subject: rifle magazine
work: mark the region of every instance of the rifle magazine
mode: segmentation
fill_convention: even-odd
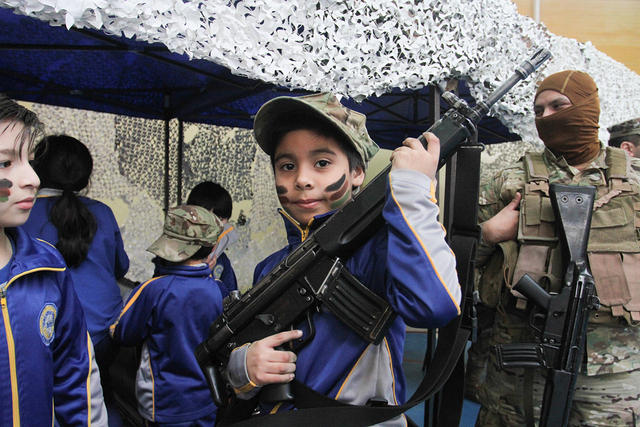
[[[507,344],[497,345],[493,347],[494,352],[496,356],[497,362],[500,369],[511,368],[531,368],[546,367],[544,349],[539,344],[517,344]]]
[[[322,297],[324,305],[327,309],[364,339],[377,345],[383,338],[396,315],[389,303],[366,287],[343,267],[339,274],[333,282],[329,284]]]

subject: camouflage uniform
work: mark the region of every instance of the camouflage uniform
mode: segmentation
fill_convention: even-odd
[[[635,415],[640,412],[640,328],[613,317],[608,313],[599,311],[590,318],[587,340],[587,368],[578,378],[569,425],[634,425]],[[478,393],[482,407],[476,425],[485,426],[508,426],[525,424],[530,417],[525,412],[531,407],[534,421],[539,418],[539,408],[545,383],[542,369],[517,369],[499,370],[494,355],[490,353],[486,379]],[[481,300],[488,305],[495,308],[495,321],[488,342],[492,344],[536,342],[531,332],[524,310],[516,310],[513,306],[513,298],[505,285],[513,273],[501,269],[511,261],[499,258],[496,266],[496,253],[509,254],[509,245],[517,246],[515,241],[499,243],[501,251],[496,251],[497,247],[482,244],[478,252],[479,262],[487,269],[495,269],[492,275],[484,271],[492,280],[483,280],[479,285]],[[480,191],[480,221],[484,221],[494,216],[519,192],[523,193],[527,179],[523,161],[500,172],[489,182],[482,185]],[[581,172],[546,149],[542,156],[547,168],[549,182],[577,185],[594,185],[599,188],[606,186],[607,151],[603,150],[597,158]],[[628,174],[629,181],[635,185],[639,185],[637,172],[640,168],[639,159],[628,159],[633,171]],[[521,249],[518,243],[515,254]],[[496,267],[501,275],[494,274]]]

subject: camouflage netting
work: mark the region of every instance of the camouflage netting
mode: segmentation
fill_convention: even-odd
[[[600,121],[604,127],[640,115],[640,76],[594,48],[591,44],[556,36],[529,18],[518,14],[516,7],[510,0],[378,0],[371,2],[356,0],[333,1],[247,0],[238,1],[214,0],[203,2],[179,0],[0,0],[0,4],[55,25],[99,29],[108,33],[164,44],[172,51],[210,60],[225,66],[234,73],[289,87],[329,91],[359,99],[374,94],[381,94],[392,88],[421,88],[429,83],[442,84],[451,78],[461,77],[467,80],[476,99],[485,97],[496,85],[510,75],[515,65],[530,57],[537,47],[549,48],[554,56],[543,74],[576,67],[592,75],[600,88],[603,115]],[[494,109],[493,114],[512,130],[527,140],[536,138],[532,118],[531,96],[536,78],[531,78],[512,90]]]
[[[112,208],[121,227],[126,250],[131,260],[131,266],[127,277],[138,282],[150,278],[153,270],[152,255],[145,250],[161,233],[163,222],[164,190],[164,122],[36,104],[29,105],[44,120],[47,133],[66,133],[79,139],[88,146],[94,159],[94,170],[87,195],[105,202]],[[269,157],[258,151],[251,132],[247,130],[184,123],[183,191],[182,202],[184,203],[190,189],[202,180],[211,180],[220,183],[230,192],[234,201],[233,220],[242,212],[246,219],[245,225],[237,225],[240,239],[226,251],[234,265],[240,286],[246,289],[251,283],[254,268],[256,263],[286,243],[280,217],[275,214],[278,204],[273,184]],[[178,124],[174,120],[170,124],[170,194],[174,195],[170,200],[171,205],[177,204],[177,146]]]
[[[507,165],[513,164],[519,160],[527,151],[539,151],[539,147],[533,142],[514,142],[491,145],[487,145],[481,155],[481,162],[482,166],[481,173],[481,181],[487,181],[491,179]]]

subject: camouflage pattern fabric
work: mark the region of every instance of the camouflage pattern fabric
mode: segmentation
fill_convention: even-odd
[[[588,375],[599,375],[616,373],[640,369],[640,335],[640,326],[630,326],[619,319],[612,319],[606,323],[590,323],[587,330],[588,342],[587,341]],[[597,313],[602,317],[604,313]]]
[[[634,371],[593,376],[579,375],[577,381],[569,423],[570,426],[635,426],[640,420],[640,369]],[[487,370],[487,376],[478,393],[482,406],[476,422],[476,426],[513,426],[526,425],[523,397],[527,392],[524,385],[525,381],[525,369],[498,370],[495,358],[491,353]],[[492,344],[510,342],[514,336],[523,342],[533,342],[528,329],[522,327],[523,323],[521,319],[512,315],[499,314]],[[540,415],[540,405],[545,384],[544,369],[530,370],[533,374],[532,387],[533,417],[537,421]]]
[[[631,135],[640,135],[640,118],[636,118],[634,119],[628,120],[609,127],[608,130],[610,133],[610,139],[614,139],[622,137],[627,137]]]
[[[630,326],[613,317],[610,322],[590,322],[588,330],[587,347],[589,375],[580,374],[575,394],[571,417],[571,425],[633,425],[633,413],[639,413],[640,381],[640,328]],[[476,425],[483,426],[503,425],[508,426],[525,424],[523,396],[524,369],[498,370],[492,355],[484,354],[490,361],[484,365],[476,356],[471,370],[486,366],[486,378],[483,384],[472,384],[483,407]],[[479,220],[484,221],[495,215],[519,192],[523,192],[526,176],[521,162],[500,172],[493,179],[480,185]],[[545,150],[544,156],[548,169],[550,182],[578,185],[605,185],[605,150],[582,172],[567,164],[563,158],[557,159],[549,150]],[[496,319],[491,332],[481,337],[492,345],[513,342],[536,342],[531,333],[526,319],[505,313],[503,308],[499,305],[496,312]],[[534,370],[534,419],[538,419],[544,380],[541,376],[544,370]],[[486,262],[496,248],[482,243],[477,251],[479,264]],[[632,158],[632,167],[636,173],[640,170],[640,162]],[[472,380],[479,377],[479,373],[468,372],[466,377]],[[496,292],[503,292],[503,283],[494,283]],[[473,345],[483,349],[488,347],[485,341]],[[638,176],[630,176],[636,184],[639,180]]]
[[[465,399],[478,403],[480,403],[480,392],[486,380],[487,372],[487,364],[488,356],[491,351],[491,329],[484,329],[480,331],[477,341],[470,346],[467,353],[467,361],[465,373],[465,386],[464,395]]]
[[[321,93],[298,97],[277,97],[264,104],[255,116],[254,125],[254,133],[258,143],[265,153],[271,155],[274,148],[275,141],[272,140],[271,129],[276,123],[290,119],[291,115],[300,112],[307,112],[334,127],[346,137],[360,155],[365,165],[378,152],[379,148],[369,135],[366,128],[366,116],[342,105],[334,94],[328,93]]]
[[[220,219],[207,209],[198,206],[182,205],[169,209],[166,216],[162,235],[147,250],[161,258],[173,262],[181,262],[191,257],[202,247],[214,247],[223,229],[223,225]]]
[[[508,204],[518,192],[522,193],[526,180],[526,174],[521,162],[502,170],[489,180],[480,184],[478,217],[480,222],[490,219]],[[607,168],[605,159],[606,151],[602,149],[599,156],[582,172],[566,163],[563,158],[558,159],[551,151],[545,149],[544,153],[549,173],[549,182],[573,185],[605,185],[605,180],[602,170]],[[494,248],[481,242],[477,254],[479,263],[483,264],[493,252]],[[636,184],[640,184],[640,159],[631,158],[631,166],[634,172],[629,176]]]

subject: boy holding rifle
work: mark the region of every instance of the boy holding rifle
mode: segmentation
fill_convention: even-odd
[[[255,395],[263,385],[291,382],[294,378],[320,393],[350,404],[403,404],[405,397],[405,379],[401,368],[406,326],[434,328],[444,325],[459,314],[460,289],[455,268],[455,257],[444,240],[445,232],[437,220],[438,210],[434,194],[440,147],[438,137],[425,132],[428,150],[416,138],[408,138],[391,155],[392,168],[388,178],[387,193],[383,214],[385,224],[346,261],[346,268],[363,284],[390,303],[397,315],[380,344],[369,344],[331,314],[322,310],[312,316],[316,335],[297,354],[281,349],[282,344],[310,335],[307,325],[300,325],[299,329],[279,333],[235,349],[228,364],[229,379],[238,396],[245,397]],[[254,274],[254,284],[265,276],[338,209],[348,202],[363,182],[367,163],[378,149],[366,131],[364,115],[344,107],[334,95],[326,93],[300,97],[280,97],[265,103],[255,117],[254,130],[258,145],[271,157],[276,187],[289,244],[259,263]],[[263,405],[260,412],[269,413],[292,409],[292,404]],[[385,426],[407,425],[403,415],[384,423]]]

